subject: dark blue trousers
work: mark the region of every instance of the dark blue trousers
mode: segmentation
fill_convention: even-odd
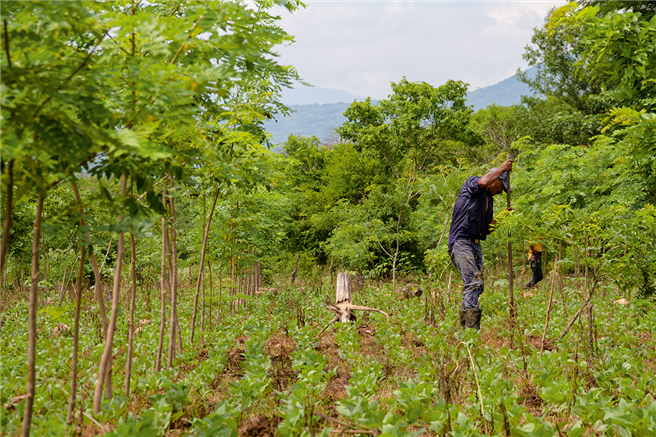
[[[449,254],[452,262],[456,268],[460,271],[464,285],[463,292],[462,309],[480,309],[479,302],[479,296],[484,292],[483,269],[483,259],[481,246],[469,240],[460,239],[455,241],[449,249]]]

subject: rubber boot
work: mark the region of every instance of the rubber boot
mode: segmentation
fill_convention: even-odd
[[[459,320],[462,327],[464,328],[466,324],[465,317],[465,311],[461,309],[459,312]]]
[[[465,320],[466,328],[476,329],[474,330],[480,331],[480,324],[482,312],[481,310],[467,308],[465,311]]]

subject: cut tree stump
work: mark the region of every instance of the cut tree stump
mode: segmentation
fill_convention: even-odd
[[[389,320],[389,315],[381,310],[379,309],[361,306],[352,304],[351,297],[351,275],[347,272],[340,272],[337,274],[336,285],[336,300],[334,305],[326,305],[326,308],[336,314],[334,317],[319,333],[319,337],[330,326],[337,321],[342,322],[346,322],[356,320],[353,310],[370,311],[378,312],[386,316],[387,320]]]

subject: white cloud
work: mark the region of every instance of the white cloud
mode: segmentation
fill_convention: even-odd
[[[437,86],[449,79],[458,79],[469,83],[472,89],[491,85],[512,75],[518,67],[525,68],[526,64],[521,57],[535,27],[543,24],[544,17],[551,7],[564,4],[563,0],[539,2],[309,2],[306,9],[298,11],[292,15],[285,11],[279,12],[282,17],[281,26],[296,38],[296,43],[280,49],[280,62],[294,65],[303,79],[318,87],[343,89],[355,95],[385,98],[391,90],[388,82],[400,80],[404,75],[410,80],[425,81]]]

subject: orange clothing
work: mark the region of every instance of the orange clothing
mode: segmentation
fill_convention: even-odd
[[[535,243],[537,244],[530,245],[529,249],[528,258],[531,259],[534,255],[537,256],[541,256],[542,252],[542,247],[540,243]]]

